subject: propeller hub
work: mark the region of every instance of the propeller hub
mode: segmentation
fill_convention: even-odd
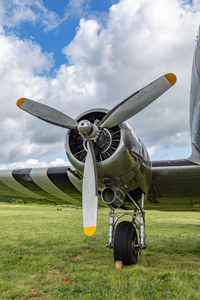
[[[93,128],[93,127],[91,123],[89,122],[91,121],[85,120],[81,120],[78,125],[78,130],[81,135],[86,136],[90,134],[91,132],[92,134]]]
[[[100,131],[96,125],[97,124],[92,124],[90,121],[86,120],[81,120],[78,125],[78,130],[80,134],[83,138],[84,140],[88,141],[92,141],[96,142],[97,139],[99,135]]]

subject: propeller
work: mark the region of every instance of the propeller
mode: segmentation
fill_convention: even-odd
[[[173,73],[168,73],[154,81],[142,89],[133,94],[117,105],[107,113],[101,121],[93,124],[87,120],[81,120],[79,123],[70,117],[59,111],[53,108],[26,98],[21,98],[17,101],[17,105],[23,110],[49,123],[62,127],[70,129],[77,129],[80,134],[87,144],[87,152],[84,169],[83,176],[82,202],[83,210],[83,221],[84,233],[88,236],[93,236],[96,230],[97,221],[98,199],[98,178],[97,165],[94,146],[98,139],[100,133],[103,128],[110,128],[120,124],[136,114],[147,106],[159,97],[176,83],[176,77]]]
[[[43,104],[34,101],[26,98],[20,98],[17,102],[17,106],[21,108],[23,110],[49,123],[62,127],[70,129],[74,129],[77,127],[78,123],[70,117],[59,111],[53,108]]]
[[[165,92],[173,85],[174,85],[176,81],[176,77],[173,73],[168,73],[149,84],[142,89],[133,94],[120,103],[108,112],[101,121],[100,124],[100,128],[110,128],[119,124],[127,120],[139,112],[159,97]]]
[[[94,143],[92,141],[88,141],[87,146],[88,150],[85,163],[83,179],[82,199],[83,215],[83,221],[84,233],[89,236],[91,236],[95,233],[96,229],[97,220],[98,198],[98,178],[95,153],[94,147]]]

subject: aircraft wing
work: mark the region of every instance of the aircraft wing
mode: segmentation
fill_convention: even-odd
[[[200,198],[200,166],[187,160],[186,158],[181,160],[157,161],[152,162],[152,182],[150,194],[150,200],[153,202],[160,198],[165,197],[167,198],[198,197]]]
[[[33,201],[46,202],[48,201],[61,204],[66,204],[81,205],[81,192],[82,181],[77,173],[69,167],[53,167],[49,168],[31,168],[11,170],[5,170],[0,171],[0,198],[24,199],[28,199]]]

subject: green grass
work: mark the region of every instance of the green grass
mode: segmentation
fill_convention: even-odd
[[[99,213],[97,233],[91,238],[87,238],[82,231],[82,217],[80,209],[57,211],[55,206],[45,205],[24,205],[0,204],[0,299],[86,299],[182,299],[200,299],[200,212],[172,212],[146,211],[147,241],[147,249],[143,251],[139,258],[139,265],[128,267],[119,270],[115,270],[112,251],[105,247],[108,236],[108,209],[100,209]]]

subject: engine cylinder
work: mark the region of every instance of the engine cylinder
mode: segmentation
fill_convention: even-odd
[[[105,188],[104,187],[101,193],[101,197],[104,202],[105,203],[115,208],[119,207],[123,204],[125,196],[123,192],[121,190],[108,187]]]

